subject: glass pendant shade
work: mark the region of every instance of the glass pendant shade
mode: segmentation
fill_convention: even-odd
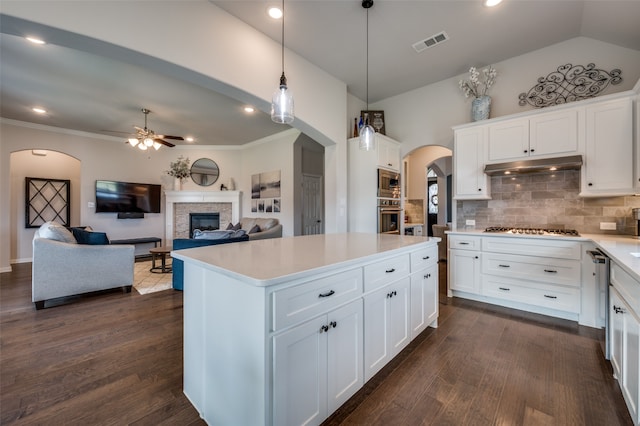
[[[148,137],[143,140],[145,146],[149,147],[153,146],[154,140]]]
[[[375,150],[375,130],[371,125],[367,124],[360,130],[359,143],[359,149],[366,151],[370,151]]]
[[[143,144],[145,143],[142,143],[138,144],[138,146],[139,149],[144,151],[148,149],[147,145]]]
[[[290,89],[288,89],[286,85],[281,85],[273,94],[271,109],[271,117],[272,121],[282,124],[291,124],[294,120],[294,102],[292,93]]]
[[[160,149],[159,148],[163,145],[159,144],[161,143],[155,142],[154,141],[153,146],[156,151]]]
[[[132,147],[135,147],[139,143],[138,139],[134,138],[130,138],[129,137],[128,142]]]

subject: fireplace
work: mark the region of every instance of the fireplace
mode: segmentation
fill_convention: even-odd
[[[192,238],[193,236],[193,232],[196,228],[202,231],[211,230],[215,230],[219,229],[220,225],[220,213],[189,213],[189,237]]]

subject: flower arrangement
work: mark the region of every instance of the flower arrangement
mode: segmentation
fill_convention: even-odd
[[[460,80],[458,85],[468,99],[471,96],[478,98],[482,96],[485,96],[494,83],[497,76],[497,71],[491,66],[482,70],[483,81],[480,80],[480,72],[475,67],[471,67],[469,71],[470,76],[470,80]]]
[[[190,162],[189,158],[184,158],[181,154],[175,162],[170,162],[170,169],[166,171],[167,174],[182,181],[190,176]]]

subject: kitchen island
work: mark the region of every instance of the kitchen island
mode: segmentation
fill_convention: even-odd
[[[374,234],[349,233],[306,236],[252,241],[175,251],[171,255],[184,261],[184,392],[208,424],[237,425],[319,424],[348,399],[427,326],[437,326],[437,238]]]

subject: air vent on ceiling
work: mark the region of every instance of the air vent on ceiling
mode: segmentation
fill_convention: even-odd
[[[449,38],[445,31],[443,31],[430,37],[426,39],[420,41],[413,44],[413,48],[419,53],[425,50],[443,42],[447,41]]]

